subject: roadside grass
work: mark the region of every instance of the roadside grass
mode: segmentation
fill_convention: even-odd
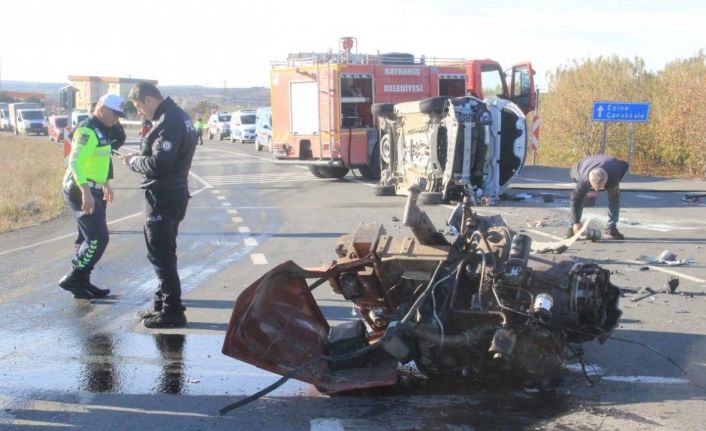
[[[55,217],[63,210],[65,206],[61,192],[61,182],[65,169],[63,162],[63,150],[61,146],[42,139],[23,137],[19,137],[7,132],[0,132],[0,233],[34,225]]]

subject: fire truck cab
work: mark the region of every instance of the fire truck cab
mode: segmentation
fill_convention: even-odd
[[[471,61],[430,60],[424,57],[416,58],[411,54],[397,53],[367,55],[354,52],[357,42],[356,38],[342,38],[340,53],[290,53],[286,62],[274,64],[271,73],[272,139],[274,157],[281,163],[308,165],[312,175],[323,178],[340,178],[356,167],[366,179],[378,179],[380,175],[380,152],[377,113],[373,113],[372,104],[394,104],[425,99],[436,96],[457,97],[472,95],[481,98],[488,95],[511,99],[515,87],[520,88],[523,84],[532,89],[531,66],[527,65],[529,79],[522,80],[518,72],[518,83],[514,84],[515,72],[510,86],[506,85],[505,74],[493,60]],[[498,79],[492,80],[489,72],[494,70]],[[525,109],[531,109],[531,99]]]

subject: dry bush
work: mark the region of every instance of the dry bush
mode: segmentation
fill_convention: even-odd
[[[662,175],[703,176],[706,169],[706,129],[702,126],[706,115],[706,105],[701,100],[706,91],[706,56],[701,52],[691,58],[672,62],[655,74],[645,71],[643,59],[637,58],[632,60],[615,57],[602,57],[573,62],[548,75],[548,92],[542,98],[542,138],[539,154],[539,162],[546,165],[567,166],[587,155],[599,153],[603,130],[603,123],[591,121],[592,101],[626,101],[651,103],[649,123],[635,123],[634,145],[631,173]],[[627,160],[628,123],[609,123],[606,153]]]
[[[0,132],[0,233],[19,228],[33,225],[56,216],[65,206],[61,192],[61,181],[65,168],[63,162],[63,149],[59,146],[42,139],[21,137],[5,132]]]

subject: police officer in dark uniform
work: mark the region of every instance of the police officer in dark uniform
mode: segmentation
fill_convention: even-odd
[[[77,221],[78,233],[75,243],[75,251],[72,270],[59,281],[59,287],[71,292],[76,299],[88,299],[104,297],[110,293],[110,289],[100,289],[91,283],[90,276],[93,269],[105,250],[109,239],[106,217],[106,204],[113,200],[113,191],[109,184],[111,163],[110,157],[111,149],[111,130],[117,126],[119,117],[125,117],[122,110],[123,99],[116,95],[107,94],[101,97],[92,115],[77,128],[72,137],[72,147],[67,170],[63,182],[64,199]]]
[[[142,116],[153,121],[153,127],[143,139],[140,154],[120,156],[131,171],[143,174],[141,185],[145,193],[143,230],[147,248],[149,261],[153,264],[160,285],[154,296],[153,307],[145,312],[140,313],[144,326],[150,328],[183,327],[187,322],[181,299],[181,282],[177,271],[176,242],[179,224],[185,216],[190,195],[188,189],[188,175],[195,149],[196,137],[192,121],[188,114],[178,107],[171,98],[164,99],[157,87],[148,82],[140,81],[132,88],[128,97]]]

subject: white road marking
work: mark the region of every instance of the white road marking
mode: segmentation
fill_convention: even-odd
[[[524,229],[528,232],[531,232],[540,235],[557,240],[558,241],[562,241],[565,239],[558,236],[544,232],[532,229]]]
[[[258,265],[266,265],[268,262],[264,254],[260,253],[254,253],[250,255],[253,264]]]
[[[232,220],[235,223],[243,223],[244,220],[240,217],[233,217]]]
[[[706,283],[706,280],[691,276],[672,270],[665,268],[657,266],[651,265],[646,265],[650,269],[676,276],[692,281],[699,283]],[[645,262],[637,260],[640,263],[645,263]]]
[[[600,366],[588,363],[585,367],[586,374],[589,375],[600,376],[602,380],[627,383],[650,384],[688,384],[691,382],[687,379],[656,376],[629,376],[605,375],[605,371]],[[572,363],[565,366],[570,372],[583,373],[580,363]]]
[[[238,211],[235,209],[228,209],[227,212],[229,214],[238,214]]]
[[[220,195],[216,197],[218,198],[216,199],[221,200],[226,200],[226,197],[221,195]]]
[[[8,250],[0,251],[0,256],[10,254],[15,252],[29,249],[53,242],[72,237],[76,237],[76,232],[55,237],[42,241],[34,243]],[[212,189],[213,187],[200,177],[190,172],[188,173],[197,178],[205,186],[193,192],[190,196],[194,196],[202,192],[207,189]],[[142,211],[127,216],[107,222],[108,226],[136,217],[143,215]]]
[[[246,174],[242,174],[219,176],[211,176],[207,177],[209,182],[218,185],[253,184],[290,182],[311,181],[331,181],[328,179],[319,179],[307,172],[282,172],[280,173]]]
[[[212,193],[216,194],[220,194],[221,193],[220,191],[216,189],[212,189],[212,191],[211,189]]]
[[[192,166],[203,166],[224,165],[235,165],[244,164],[267,163],[272,163],[271,161],[263,160],[258,160],[226,159],[220,159],[222,160],[217,160],[200,162],[196,162],[192,163]]]
[[[656,200],[659,199],[658,197],[649,195],[641,194],[637,194],[634,196],[646,199]]]
[[[345,429],[343,425],[339,419],[333,418],[317,418],[310,420],[310,431],[344,431]]]
[[[244,245],[248,246],[249,247],[256,247],[258,244],[257,240],[253,237],[248,237],[244,239]]]
[[[227,202],[221,202],[221,205],[224,207],[231,207],[232,205],[231,203]]]
[[[686,379],[655,376],[602,376],[601,379],[609,381],[629,383],[652,384],[688,384],[691,382]]]
[[[237,228],[240,233],[250,233],[251,231],[252,230],[248,227],[242,226]]]

